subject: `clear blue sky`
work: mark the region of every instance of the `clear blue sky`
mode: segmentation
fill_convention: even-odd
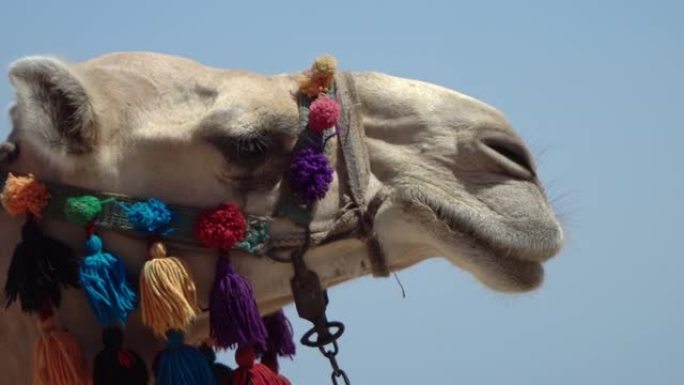
[[[405,300],[394,280],[361,279],[331,290],[330,317],[347,322],[348,330],[341,342],[340,362],[355,384],[622,384],[684,384],[684,254],[681,249],[684,187],[681,168],[684,163],[684,3],[673,1],[575,1],[556,4],[546,1],[423,1],[263,2],[205,2],[201,5],[179,5],[170,1],[46,1],[6,0],[0,8],[0,61],[4,66],[24,54],[53,54],[75,61],[118,50],[150,50],[187,56],[212,66],[248,69],[268,73],[303,70],[317,54],[328,52],[337,56],[343,68],[376,70],[434,82],[482,99],[502,109],[537,155],[549,193],[567,229],[568,243],[563,253],[547,265],[547,281],[540,291],[519,297],[490,293],[470,276],[437,259],[398,274],[408,292]],[[328,382],[330,369],[319,353],[302,348],[296,360],[282,367],[295,385]],[[14,95],[5,77],[0,78],[0,105],[7,106]],[[308,325],[295,320],[296,331],[300,335]],[[3,136],[9,125],[6,115],[0,122]]]

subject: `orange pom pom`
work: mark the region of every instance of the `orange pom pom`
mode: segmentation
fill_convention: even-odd
[[[9,173],[4,189],[0,196],[1,203],[7,212],[12,215],[17,215],[29,213],[39,218],[42,210],[47,204],[50,196],[45,185],[36,179],[34,175],[30,174],[26,177],[16,177],[11,173]]]
[[[322,55],[315,60],[311,68],[300,80],[300,91],[308,96],[312,97],[322,93],[327,93],[333,82],[337,66],[337,62],[335,58],[329,55]]]
[[[311,69],[314,76],[326,77],[329,78],[333,77],[336,71],[337,67],[337,61],[333,56],[329,55],[322,55],[315,59]]]

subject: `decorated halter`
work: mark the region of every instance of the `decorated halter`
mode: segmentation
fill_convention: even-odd
[[[338,98],[352,106],[355,92],[350,78],[342,77],[335,81],[336,61],[331,56],[321,56],[302,76],[297,96],[302,130],[295,146],[283,194],[273,215],[288,219],[304,228],[304,232],[276,238],[268,230],[269,218],[245,215],[235,203],[225,202],[212,209],[200,210],[167,204],[157,199],[139,200],[125,196],[92,191],[76,187],[41,182],[32,175],[7,177],[1,197],[2,205],[10,215],[25,215],[21,242],[16,246],[9,269],[5,291],[8,306],[18,299],[24,312],[36,315],[40,335],[34,350],[34,376],[36,385],[87,385],[91,377],[94,385],[143,385],[148,383],[147,368],[140,356],[124,346],[125,323],[130,313],[139,305],[143,323],[168,344],[154,360],[153,370],[157,385],[251,384],[255,385],[290,384],[278,371],[277,357],[292,357],[295,353],[291,326],[282,311],[260,318],[249,279],[237,273],[229,254],[236,249],[294,263],[292,287],[299,315],[315,325],[302,339],[303,344],[317,347],[332,361],[334,383],[348,379],[335,360],[338,339],[345,328],[338,322],[328,322],[325,313],[327,299],[317,275],[306,267],[303,256],[310,244],[347,232],[357,232],[368,241],[374,273],[385,276],[388,270],[368,220],[374,208],[364,202],[368,168],[365,149],[360,149],[363,131],[351,129],[361,121],[350,109],[342,111]],[[217,257],[214,282],[209,296],[210,342],[198,348],[185,344],[182,337],[199,312],[195,285],[189,272],[182,260],[168,254],[165,241],[189,243],[216,250]],[[96,356],[91,373],[75,338],[60,325],[55,309],[60,306],[62,288],[81,288],[97,320],[103,328],[103,350]],[[328,160],[332,147],[328,142],[336,136],[345,163],[350,208],[330,230],[316,239],[309,230],[314,204],[325,196],[333,180],[334,171]],[[148,237],[149,254],[139,273],[130,273],[119,257],[106,251],[98,234],[101,229],[123,231]],[[83,227],[85,243],[82,257],[77,257],[70,248],[43,233],[38,222],[44,213],[52,218],[63,219]],[[236,349],[237,369],[233,371],[215,361],[214,349]],[[275,250],[284,247],[294,250],[288,259],[276,256]],[[349,92],[335,94],[340,82]]]

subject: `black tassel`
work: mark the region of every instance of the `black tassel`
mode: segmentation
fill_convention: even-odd
[[[21,230],[22,240],[15,248],[8,272],[5,288],[5,295],[8,307],[19,298],[23,312],[38,312],[48,301],[52,306],[59,307],[61,300],[61,287],[79,288],[78,275],[78,269],[79,261],[70,248],[61,242],[44,235],[34,218],[30,214]]]
[[[204,344],[199,347],[200,352],[204,355],[212,369],[217,384],[229,384],[231,375],[233,371],[230,367],[220,363],[216,361],[216,356],[215,352],[213,348],[205,344]]]
[[[103,331],[103,337],[104,349],[96,355],[94,364],[93,375],[93,385],[148,385],[148,376],[147,369],[144,362],[138,354],[130,350],[123,348],[123,334],[121,330],[117,328],[108,328]]]

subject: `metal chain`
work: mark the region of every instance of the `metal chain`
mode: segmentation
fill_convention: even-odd
[[[345,371],[340,368],[337,361],[336,357],[339,352],[340,351],[336,340],[331,343],[332,347],[332,350],[326,350],[325,345],[318,347],[320,352],[327,358],[329,359],[331,366],[333,370],[331,376],[332,381],[333,385],[339,385],[338,379],[341,378],[343,381],[344,385],[350,385],[350,381]]]
[[[340,385],[339,379],[341,378],[344,385],[350,385],[350,381],[346,373],[339,367],[336,356],[339,352],[338,340],[344,332],[345,328],[343,323],[336,321],[328,321],[326,311],[328,300],[327,291],[323,289],[319,276],[307,267],[303,257],[309,245],[310,239],[310,233],[307,229],[304,247],[296,250],[291,254],[291,260],[295,274],[291,280],[291,285],[297,311],[300,317],[313,323],[313,327],[301,337],[301,343],[306,346],[315,347],[329,360],[333,370],[331,377],[333,385]],[[332,349],[325,349],[330,345]]]

